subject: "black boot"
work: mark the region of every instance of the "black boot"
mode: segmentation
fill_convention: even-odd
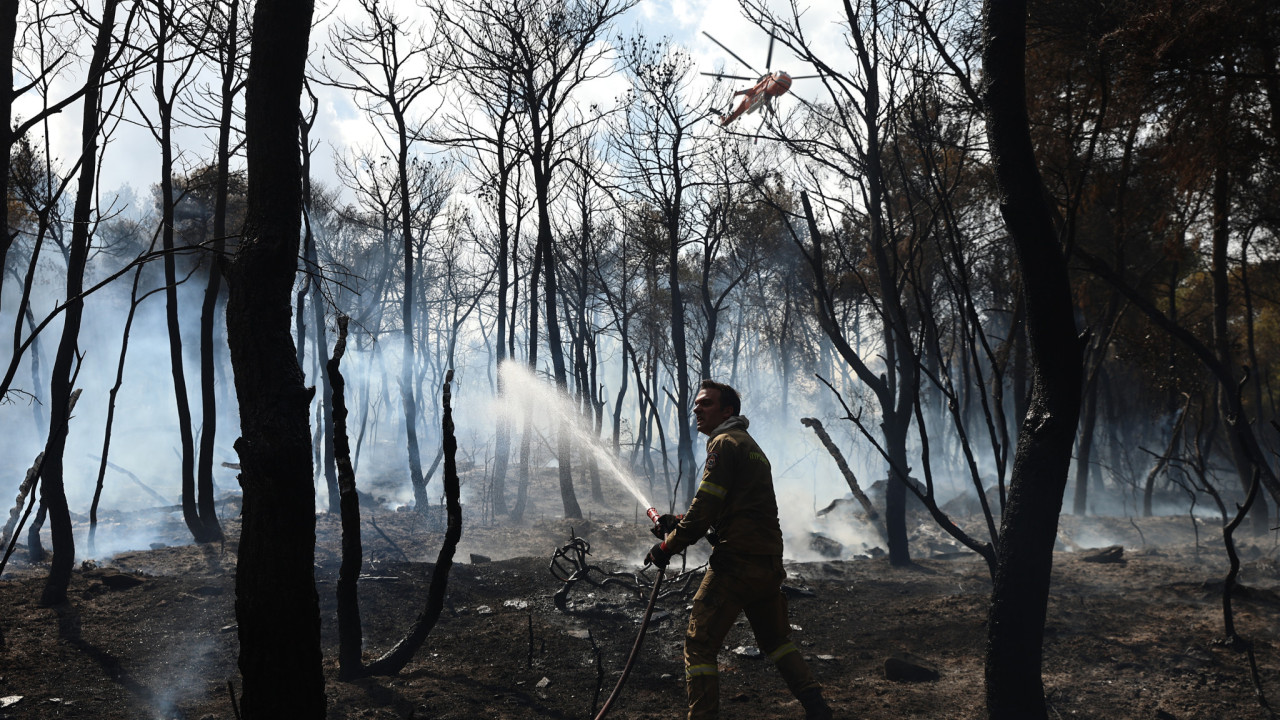
[[[803,691],[797,696],[805,711],[805,720],[833,720],[832,711],[823,697],[820,688],[814,687]]]

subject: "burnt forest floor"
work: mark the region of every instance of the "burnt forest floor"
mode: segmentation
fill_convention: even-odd
[[[422,649],[398,677],[337,681],[335,599],[339,533],[337,518],[318,515],[317,582],[321,606],[330,718],[557,718],[588,719],[611,690],[633,641],[645,599],[631,584],[648,537],[631,510],[574,521],[548,518],[543,511],[518,528],[468,518],[449,582],[447,608]],[[226,508],[226,545],[179,545],[184,531],[173,513],[118,515],[113,523],[166,522],[175,543],[76,565],[69,607],[50,609],[37,606],[47,566],[28,564],[20,548],[0,586],[0,718],[233,718],[227,683],[237,688],[234,580],[236,521],[234,501]],[[1249,720],[1269,717],[1255,695],[1246,654],[1224,645],[1221,588],[1229,565],[1214,521],[1201,524],[1198,544],[1188,518],[1067,518],[1061,520],[1061,538],[1109,537],[1126,547],[1120,562],[1087,562],[1088,551],[1056,553],[1044,651],[1044,679],[1052,718]],[[838,718],[981,718],[983,705],[983,653],[990,582],[985,564],[971,553],[938,553],[937,531],[926,526],[914,537],[915,566],[892,569],[885,560],[860,557],[789,565],[787,583],[795,638],[824,686]],[[422,607],[442,533],[415,513],[386,512],[364,517],[363,534],[366,557],[360,589],[366,657],[375,657],[396,641]],[[697,573],[668,583],[637,664],[611,719],[683,718],[682,639]],[[1243,567],[1234,603],[1237,632],[1253,642],[1266,697],[1280,706],[1280,564],[1273,538],[1239,534]],[[740,621],[721,656],[723,717],[730,720],[801,718],[802,712],[767,659],[757,656],[749,628]],[[570,588],[562,611],[553,597],[561,585],[548,571],[551,552],[569,539],[570,529],[592,545],[590,581],[618,571],[622,581],[598,587],[585,580]],[[886,679],[885,659],[902,653],[939,672],[936,681],[897,682]]]

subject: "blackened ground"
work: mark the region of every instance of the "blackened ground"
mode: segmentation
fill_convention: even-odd
[[[317,573],[323,616],[330,718],[495,718],[588,718],[611,689],[633,640],[643,603],[642,590],[618,582],[599,588],[583,582],[569,590],[565,612],[553,603],[561,584],[547,571],[552,551],[575,533],[592,543],[591,561],[631,582],[649,538],[632,509],[575,522],[541,516],[518,528],[469,520],[449,583],[449,605],[422,650],[399,677],[340,682],[336,678],[335,580],[339,523],[320,516]],[[227,682],[238,688],[233,579],[238,523],[231,517],[227,546],[173,546],[121,554],[74,574],[70,607],[59,611],[36,606],[46,569],[16,560],[0,586],[0,623],[6,640],[0,658],[0,718],[232,718]],[[1200,525],[1198,546],[1188,518],[1124,519],[1065,517],[1061,535],[1072,544],[1103,538],[1126,545],[1123,563],[1086,563],[1083,551],[1056,554],[1043,673],[1052,717],[1204,720],[1267,718],[1252,688],[1246,654],[1224,645],[1221,583],[1228,567],[1215,522]],[[841,718],[982,718],[985,616],[990,584],[985,565],[970,553],[928,558],[938,536],[925,525],[916,535],[917,566],[894,570],[882,559],[856,558],[789,566],[794,634]],[[363,524],[366,561],[360,591],[368,658],[390,647],[422,607],[441,532],[411,513],[381,512]],[[622,699],[610,718],[639,720],[683,718],[682,637],[696,575],[668,585],[687,589],[664,598]],[[1234,599],[1238,632],[1253,643],[1268,699],[1280,706],[1279,571],[1273,540],[1243,537],[1243,589]],[[749,629],[743,623],[733,630],[722,658],[724,718],[748,720],[803,717],[768,661],[754,655]],[[935,681],[907,683],[885,679],[885,659],[906,652],[940,673]],[[178,542],[183,532],[170,515],[154,515],[153,521]],[[118,521],[149,522],[138,514]]]

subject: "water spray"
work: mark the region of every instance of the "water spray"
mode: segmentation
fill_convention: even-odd
[[[613,479],[643,507],[649,508],[651,504],[625,462],[608,447],[602,445],[597,433],[591,425],[582,423],[581,414],[575,403],[553,385],[545,382],[540,377],[518,362],[507,360],[500,365],[499,372],[505,387],[505,394],[499,403],[494,405],[493,411],[518,421],[529,410],[536,410],[539,417],[555,424],[559,432],[568,432],[580,449],[591,454],[602,471],[602,475]]]
[[[496,410],[510,413],[515,409],[538,408],[540,412],[558,419],[561,431],[571,433],[580,446],[593,454],[600,465],[646,509],[646,515],[658,530],[662,528],[660,511],[652,506],[627,468],[613,453],[602,447],[593,429],[582,425],[575,407],[554,388],[545,386],[532,372],[516,363],[508,361],[499,366],[507,388],[505,405]],[[585,557],[590,551],[588,542],[573,536],[569,544],[556,551],[551,562],[551,574],[565,584],[556,595],[556,605],[563,611],[569,587],[585,576],[593,566],[587,565]],[[594,719],[601,720],[616,701],[638,657],[665,575],[665,568],[659,568],[635,641],[617,684]]]

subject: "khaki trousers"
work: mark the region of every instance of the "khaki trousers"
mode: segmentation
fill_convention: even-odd
[[[712,556],[711,564],[695,596],[687,630],[684,654],[689,705],[688,720],[717,720],[719,711],[719,684],[717,656],[728,633],[741,613],[745,613],[754,633],[759,649],[773,661],[793,694],[819,686],[798,649],[791,641],[786,598],[780,588],[785,575],[780,557],[720,554]]]

